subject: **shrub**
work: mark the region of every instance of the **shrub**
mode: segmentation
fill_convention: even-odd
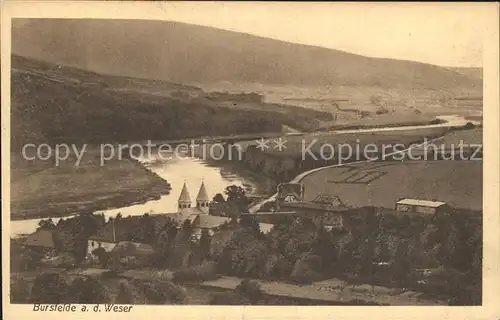
[[[235,288],[235,292],[249,300],[252,304],[256,304],[259,300],[261,300],[264,294],[264,293],[259,282],[252,280],[245,279]]]
[[[28,282],[22,278],[20,277],[13,277],[12,279],[11,277],[10,288],[10,295],[11,303],[29,303],[30,301],[30,286]]]
[[[388,112],[390,111],[385,108],[381,107],[377,109],[376,112],[377,115],[385,114],[390,113]]]
[[[186,269],[182,269],[175,272],[173,276],[173,280],[177,282],[199,282],[217,279],[218,277],[216,270],[216,264],[213,262],[206,262],[198,266],[194,266]]]
[[[318,271],[321,267],[321,257],[308,253],[304,253],[299,260],[298,259],[291,274],[292,281],[299,283],[308,284],[312,283],[314,280],[318,279],[320,275]]]
[[[222,293],[218,293],[213,295],[212,299],[209,301],[210,305],[251,305],[250,301],[246,298],[238,294],[231,292],[224,292]]]
[[[119,282],[119,290],[118,294],[115,299],[115,303],[120,304],[133,304],[135,301],[134,292],[134,288],[128,281],[124,280]]]
[[[157,281],[155,282],[147,282],[143,284],[143,290],[146,301],[146,303],[158,304],[162,304],[170,302],[175,303],[181,302],[185,299],[187,295],[185,289],[172,283],[168,281],[163,282]]]
[[[161,282],[164,290],[166,294],[167,300],[174,303],[180,303],[182,302],[186,299],[187,295],[185,288],[184,288],[169,281],[165,282]]]
[[[370,96],[370,103],[374,105],[378,105],[377,106],[381,104],[382,102],[382,97],[377,95],[374,95]]]
[[[463,129],[473,129],[475,127],[473,123],[469,122],[467,122],[463,127]]]
[[[74,280],[69,287],[68,294],[70,301],[74,303],[103,303],[110,302],[109,294],[105,286],[100,283],[95,277],[81,277]]]
[[[370,112],[366,111],[363,110],[362,112],[361,110],[359,114],[361,118],[364,118],[370,116]]]

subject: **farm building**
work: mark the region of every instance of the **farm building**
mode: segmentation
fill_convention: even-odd
[[[54,232],[50,230],[39,230],[34,233],[28,236],[24,242],[24,246],[28,247],[28,248],[42,252],[47,256],[54,255],[56,251],[56,244]]]
[[[412,199],[405,198],[407,199],[402,199],[397,202],[395,207],[396,211],[401,212],[411,212],[419,214],[436,214],[444,212],[447,208],[446,202]]]

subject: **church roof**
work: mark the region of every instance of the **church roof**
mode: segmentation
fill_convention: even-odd
[[[199,192],[197,196],[197,201],[210,201],[209,197],[208,196],[204,182],[202,182],[200,187]]]
[[[190,196],[185,182],[184,184],[181,193],[178,200],[184,202],[191,202]]]
[[[230,221],[232,219],[228,217],[226,217],[214,216],[205,214],[201,214],[197,216],[197,217],[193,222],[193,227],[198,228],[205,228],[210,229],[218,227],[225,223]]]

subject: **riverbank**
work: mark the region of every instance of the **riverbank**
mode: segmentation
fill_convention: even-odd
[[[12,173],[11,186],[11,221],[53,217],[62,217],[80,213],[117,208],[144,203],[151,200],[156,200],[170,192],[171,188],[168,182],[146,168],[137,161],[129,159],[111,159],[101,166],[100,161],[100,153],[98,149],[87,148],[79,165],[75,166],[75,158],[70,158],[56,166],[51,161],[32,161],[24,160],[19,154],[11,154]]]

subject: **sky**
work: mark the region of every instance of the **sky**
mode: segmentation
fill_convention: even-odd
[[[211,3],[191,5],[182,3],[162,5],[166,19],[214,27],[298,43],[320,46],[368,56],[392,58],[424,62],[443,66],[476,67],[482,66],[482,48],[485,10],[492,9],[483,4],[451,3],[428,4],[422,3],[383,3],[377,4],[357,3],[264,3]]]
[[[91,2],[82,2],[64,1],[64,11],[60,9],[58,17],[132,18],[170,20],[208,26],[286,41],[335,49],[368,56],[410,60],[451,67],[482,67],[483,39],[487,18],[495,7],[493,3],[369,3],[285,2],[136,2],[131,3],[110,1],[97,5]],[[32,4],[21,9],[26,12],[32,11],[35,16],[44,11],[51,15],[58,11],[46,4],[38,7]]]

